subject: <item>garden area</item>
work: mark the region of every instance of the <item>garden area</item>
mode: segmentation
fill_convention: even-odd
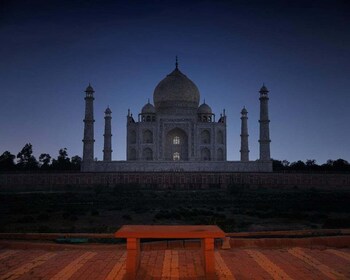
[[[225,232],[288,230],[334,228],[350,228],[350,191],[333,191],[290,189],[262,188],[251,189],[247,186],[236,186],[231,186],[226,190],[219,189],[201,190],[173,190],[143,189],[136,186],[118,186],[112,187],[97,186],[93,189],[83,191],[79,190],[38,192],[6,193],[0,193],[0,232],[40,232],[44,233],[59,232],[113,233],[123,224],[214,224],[220,226]]]

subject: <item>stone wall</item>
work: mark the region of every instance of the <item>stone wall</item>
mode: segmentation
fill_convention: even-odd
[[[206,188],[218,188],[235,187],[240,188],[244,187],[257,188],[261,187],[282,188],[304,188],[327,189],[350,189],[350,174],[309,174],[291,173],[287,174],[281,173],[245,173],[211,172],[175,172],[116,172],[102,173],[98,172],[56,173],[26,173],[0,174],[0,191],[41,190],[68,190],[74,188],[84,188],[100,186],[114,187],[123,185],[156,188],[193,188],[197,189]]]
[[[207,172],[224,172],[228,173],[235,172],[272,172],[272,161],[251,161],[247,162],[237,161],[205,161],[199,162],[183,161],[179,162],[175,161],[113,161],[109,162],[99,161],[94,161],[89,163],[83,161],[82,171],[89,172]]]

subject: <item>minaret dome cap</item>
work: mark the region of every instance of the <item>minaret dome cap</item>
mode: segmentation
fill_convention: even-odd
[[[246,108],[244,106],[241,112],[242,115],[245,114],[249,113],[248,112]]]
[[[264,83],[259,92],[261,93],[265,93],[265,94],[269,92],[269,91],[265,85]]]
[[[86,88],[85,92],[94,92],[94,90],[90,83],[89,84],[87,88]]]
[[[111,114],[112,112],[108,106],[106,110],[105,109],[105,114]]]

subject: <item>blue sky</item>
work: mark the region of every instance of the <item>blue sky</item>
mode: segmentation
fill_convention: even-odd
[[[248,110],[250,157],[253,161],[258,158],[258,147],[259,89],[264,82],[270,91],[270,106],[271,154],[273,158],[290,161],[316,159],[317,163],[323,163],[328,159],[343,158],[350,161],[350,132],[349,128],[350,116],[350,78],[350,5],[344,1],[101,1],[4,1],[0,6],[0,80],[1,84],[0,123],[0,154],[6,150],[16,155],[27,142],[33,143],[35,156],[45,152],[56,158],[59,148],[66,147],[70,156],[82,154],[82,147],[84,108],[84,90],[90,81],[95,90],[95,156],[102,160],[104,111],[108,105],[112,109],[113,160],[125,160],[126,116],[129,107],[136,116],[149,97],[152,101],[154,89],[159,81],[174,69],[175,55],[179,56],[179,67],[199,88],[202,102],[204,98],[218,116],[224,107],[228,116],[228,160],[238,160],[240,147],[240,111],[244,105]]]

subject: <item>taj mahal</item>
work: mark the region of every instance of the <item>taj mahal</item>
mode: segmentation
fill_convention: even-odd
[[[200,105],[200,93],[194,82],[181,72],[176,58],[175,69],[156,85],[153,95],[153,105],[149,99],[136,118],[128,109],[126,120],[126,129],[127,133],[126,149],[127,159],[123,161],[112,161],[112,110],[108,107],[105,111],[103,161],[94,160],[94,90],[90,84],[85,91],[85,109],[82,171],[87,172],[188,172],[272,172],[272,162],[270,156],[269,116],[268,111],[269,92],[264,84],[260,90],[260,118],[259,122],[260,130],[259,142],[260,156],[258,160],[249,161],[248,124],[248,112],[244,106],[241,112],[241,134],[240,161],[227,161],[227,151],[228,145],[226,133],[226,117],[225,109],[217,119],[209,105],[204,102]]]

